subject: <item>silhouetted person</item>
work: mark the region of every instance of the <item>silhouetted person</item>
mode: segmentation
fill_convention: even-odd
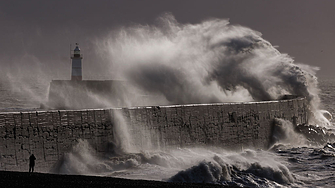
[[[33,153],[29,158],[30,162],[29,163],[29,172],[34,172],[35,161],[36,159]]]

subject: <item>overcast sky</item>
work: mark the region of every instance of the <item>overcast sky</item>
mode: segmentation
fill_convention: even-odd
[[[295,62],[321,67],[321,70],[316,74],[320,77],[332,76],[335,69],[335,14],[334,10],[335,0],[243,0],[168,0],[164,1],[158,0],[83,0],[79,1],[61,0],[53,1],[39,0],[24,0],[8,1],[2,0],[0,4],[0,63],[2,71],[15,72],[16,69],[32,71],[38,66],[41,70],[53,70],[52,77],[62,78],[65,74],[70,78],[69,44],[78,42],[84,54],[86,68],[97,71],[104,70],[103,60],[96,55],[93,43],[95,39],[101,38],[117,28],[134,24],[154,24],[156,19],[165,12],[171,12],[179,23],[198,23],[209,18],[225,18],[230,19],[230,23],[242,25],[261,32],[264,38],[269,41],[272,45],[279,46],[278,50],[295,58]],[[83,73],[89,76],[90,72],[86,69]]]

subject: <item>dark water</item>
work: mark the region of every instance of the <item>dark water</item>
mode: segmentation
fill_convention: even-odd
[[[276,144],[269,151],[259,150],[245,150],[241,152],[228,152],[221,148],[177,148],[166,151],[146,150],[134,150],[127,154],[115,156],[112,155],[105,158],[99,158],[94,155],[94,151],[85,140],[79,141],[78,145],[74,147],[72,152],[68,153],[63,160],[60,166],[54,170],[59,173],[72,174],[83,174],[119,177],[134,179],[148,179],[161,181],[211,183],[244,187],[335,187],[335,181],[334,173],[335,167],[335,145],[324,143],[313,145],[306,138],[302,138],[293,132],[294,139],[289,138]],[[24,88],[14,88],[9,84],[4,82],[0,84],[0,108],[2,111],[33,110],[39,107],[40,103],[46,100],[47,96],[45,85],[24,86]],[[335,113],[335,79],[321,79],[319,85],[321,90],[320,95],[322,102],[322,108],[329,111],[332,115]]]

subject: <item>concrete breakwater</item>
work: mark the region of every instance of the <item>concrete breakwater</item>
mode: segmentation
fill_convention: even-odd
[[[0,113],[0,170],[28,171],[28,159],[31,152],[36,156],[36,171],[48,172],[64,154],[71,151],[72,147],[78,143],[78,139],[87,139],[94,149],[97,155],[111,152],[114,145],[110,143],[126,141],[117,126],[126,126],[131,142],[134,147],[146,149],[165,149],[171,147],[214,146],[238,150],[242,148],[268,148],[270,144],[274,118],[281,118],[289,120],[295,124],[307,123],[309,113],[306,99],[302,98],[275,101],[240,103],[231,103],[184,105],[105,109],[70,110],[21,112],[6,112]]]

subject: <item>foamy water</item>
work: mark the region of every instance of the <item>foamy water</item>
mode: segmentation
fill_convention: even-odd
[[[281,159],[274,153],[261,150],[256,151],[250,150],[246,150],[239,153],[230,152],[220,148],[178,148],[167,151],[145,151],[106,158],[100,158],[94,157],[90,151],[88,142],[81,140],[74,150],[66,155],[62,164],[56,169],[56,173],[108,176],[135,179],[158,180],[158,181],[181,182],[210,183],[217,183],[229,185],[285,185],[295,183],[293,175],[286,166],[281,163]]]

